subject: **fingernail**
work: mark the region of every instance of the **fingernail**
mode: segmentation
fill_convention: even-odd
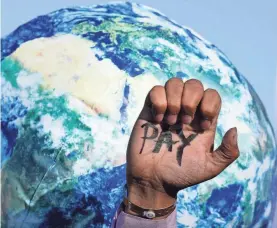
[[[212,123],[208,120],[203,120],[201,123],[201,128],[204,130],[208,130],[210,128],[211,124]]]
[[[167,116],[167,120],[168,124],[172,125],[176,123],[177,119],[177,115],[170,114]]]
[[[188,115],[184,115],[182,118],[182,122],[185,124],[190,124],[192,121],[192,117]]]
[[[164,116],[164,114],[158,114],[155,116],[155,120],[158,122],[161,122],[163,120]]]

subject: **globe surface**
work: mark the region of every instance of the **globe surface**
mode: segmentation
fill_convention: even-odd
[[[200,79],[206,88],[218,89],[223,101],[215,141],[215,147],[219,145],[224,134],[228,129],[234,126],[238,127],[240,158],[217,177],[201,184],[185,189],[178,194],[177,215],[178,227],[263,227],[271,225],[276,187],[276,144],[273,131],[261,101],[251,86],[222,52],[215,46],[190,29],[179,25],[157,11],[148,7],[132,3],[109,3],[111,4],[62,9],[33,19],[2,39],[1,79],[2,99],[1,133],[2,227],[109,227],[124,194],[123,189],[125,182],[125,155],[128,141],[132,127],[142,107],[147,92],[156,84],[163,85],[170,77],[178,77],[185,81],[192,78]]]

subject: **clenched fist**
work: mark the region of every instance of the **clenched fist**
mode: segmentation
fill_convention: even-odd
[[[189,80],[184,83],[181,79],[176,78],[172,78],[163,86],[156,86],[151,89],[146,98],[144,106],[134,126],[130,139],[127,152],[127,175],[128,197],[129,201],[141,207],[154,209],[165,208],[175,203],[178,191],[190,186],[206,181],[218,175],[239,156],[239,150],[237,144],[237,129],[233,128],[227,131],[219,148],[215,149],[213,147],[218,117],[221,106],[221,99],[219,94],[216,90],[210,89],[204,90],[202,83],[196,79]]]

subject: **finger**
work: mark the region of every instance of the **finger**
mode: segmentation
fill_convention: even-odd
[[[216,121],[220,111],[221,105],[221,98],[219,94],[216,90],[212,89],[207,89],[204,93],[200,106],[200,112],[202,117],[201,124],[200,124],[202,129],[206,130],[212,127],[215,129],[216,127]]]
[[[234,161],[239,157],[239,151],[237,139],[237,129],[235,128],[230,128],[226,133],[223,138],[221,145],[219,146],[217,150],[212,153],[214,162],[213,162],[217,167],[217,171],[218,173],[216,175],[220,173],[222,171]]]
[[[192,79],[185,82],[182,97],[182,109],[184,114],[181,118],[183,123],[186,124],[190,124],[194,117],[197,107],[199,104],[203,96],[204,92],[204,88],[202,84],[199,80],[193,79]]]
[[[176,123],[178,115],[180,111],[181,107],[181,100],[183,89],[184,84],[182,80],[178,78],[170,78],[172,79],[168,80],[165,86],[166,95],[167,101],[167,114],[166,119],[169,125],[172,125]]]
[[[163,86],[154,86],[147,95],[144,106],[140,114],[139,118],[148,121],[153,121],[159,123],[162,121],[167,108],[167,103],[165,89]]]

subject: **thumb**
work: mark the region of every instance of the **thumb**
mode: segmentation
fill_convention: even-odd
[[[235,127],[230,129],[229,129],[224,136],[221,144],[215,152],[214,150],[214,158],[216,159],[217,165],[221,166],[220,168],[223,170],[239,157],[239,151],[237,139],[237,128]]]

